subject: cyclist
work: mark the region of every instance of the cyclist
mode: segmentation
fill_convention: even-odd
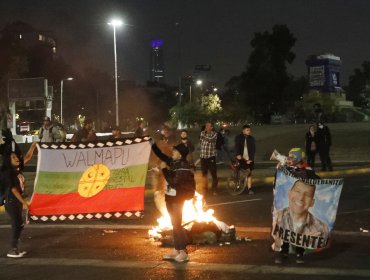
[[[236,157],[240,165],[240,172],[245,176],[245,180],[244,184],[248,186],[248,194],[253,194],[252,187],[252,171],[254,168],[254,160],[256,148],[255,144],[255,140],[251,133],[251,127],[248,125],[244,125],[242,129],[242,133],[241,133],[235,137],[235,147]]]

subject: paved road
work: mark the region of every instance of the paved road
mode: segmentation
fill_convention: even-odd
[[[228,245],[206,245],[190,246],[191,263],[185,264],[176,264],[162,261],[161,256],[169,249],[148,239],[146,228],[154,223],[158,214],[151,199],[147,196],[146,205],[146,216],[140,221],[125,221],[119,220],[90,222],[89,224],[29,225],[23,234],[22,245],[29,253],[26,258],[17,260],[5,258],[9,229],[5,225],[5,214],[1,214],[0,239],[0,279],[216,279],[302,279],[370,279],[370,233],[361,233],[360,228],[370,229],[370,207],[368,201],[370,197],[370,174],[346,177],[341,199],[331,248],[320,253],[309,255],[304,265],[295,265],[294,260],[282,266],[274,265],[272,254],[269,249],[271,242],[269,235],[269,227],[271,223],[271,216],[270,212],[272,200],[271,185],[262,183],[256,186],[256,192],[254,196],[244,195],[234,197],[224,194],[207,199],[208,206],[214,209],[218,219],[237,226],[237,235],[250,237],[254,241],[235,243]]]

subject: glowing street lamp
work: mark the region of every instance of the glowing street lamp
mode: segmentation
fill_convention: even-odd
[[[119,126],[119,114],[118,95],[118,83],[117,64],[117,60],[116,41],[116,27],[119,27],[123,25],[123,23],[121,20],[117,19],[113,19],[107,24],[113,26],[114,47],[114,54],[115,74],[115,98],[116,118],[116,126]]]
[[[192,101],[192,84],[190,83],[189,89],[190,103],[191,105]],[[202,85],[203,81],[202,83],[202,80],[197,80],[195,84],[198,86]]]
[[[60,93],[61,91],[60,100],[60,121],[62,125],[63,123],[63,89],[64,81],[70,81],[74,79],[71,77],[67,77],[69,78],[63,79],[61,80],[60,85]]]

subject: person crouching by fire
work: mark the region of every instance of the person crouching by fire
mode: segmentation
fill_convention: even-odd
[[[165,201],[167,210],[170,216],[173,228],[174,248],[171,252],[163,256],[163,260],[173,260],[180,263],[190,261],[186,247],[189,242],[188,237],[182,225],[182,212],[185,200],[192,199],[195,193],[195,185],[194,174],[189,163],[186,158],[189,152],[188,148],[182,143],[181,143],[173,147],[171,158],[161,151],[155,143],[152,146],[152,150],[157,157],[162,160],[160,167],[166,180]]]
[[[288,193],[288,200],[289,206],[277,213],[277,225],[273,231],[273,235],[278,235],[282,240],[282,244],[279,244],[281,249],[275,258],[275,263],[280,264],[288,257],[290,243],[280,236],[281,228],[287,229],[291,232],[300,235],[320,236],[327,235],[329,231],[327,225],[322,222],[315,217],[308,211],[314,204],[315,185],[308,184],[300,180],[296,180]],[[320,177],[316,175],[314,171],[308,166],[305,158],[305,154],[301,148],[292,148],[289,152],[287,160],[285,162],[285,168],[289,171],[296,177],[304,179],[319,179]],[[304,263],[303,257],[305,250],[304,248],[299,246],[295,243],[296,259],[296,263]]]

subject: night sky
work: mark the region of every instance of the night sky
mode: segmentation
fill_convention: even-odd
[[[245,68],[251,49],[249,44],[254,32],[271,31],[273,24],[286,24],[298,40],[293,50],[296,54],[296,59],[289,69],[290,73],[296,76],[306,75],[305,59],[309,55],[329,52],[341,57],[343,63],[341,84],[346,85],[355,67],[359,67],[364,60],[370,60],[370,1],[365,0],[208,0],[115,0],[0,0],[0,28],[11,22],[19,20],[29,23],[37,29],[54,31],[57,39],[57,50],[76,70],[91,66],[113,73],[113,29],[105,23],[113,16],[120,16],[128,25],[117,31],[117,44],[119,71],[123,78],[143,83],[149,79],[149,66],[150,40],[156,38],[164,39],[164,51],[167,80],[168,84],[175,84],[180,75],[191,74],[195,64],[212,64],[211,78],[221,88],[231,76],[240,74]]]

